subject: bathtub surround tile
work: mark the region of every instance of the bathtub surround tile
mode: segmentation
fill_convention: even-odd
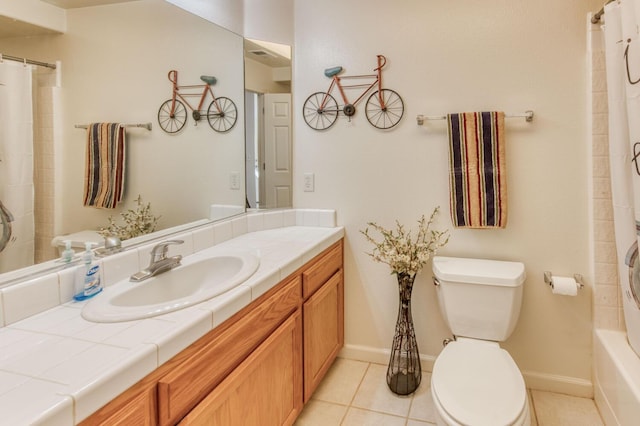
[[[409,419],[407,422],[407,426],[424,426],[433,425],[434,423],[418,421],[416,420]],[[533,426],[532,424],[531,426]]]
[[[60,300],[57,274],[51,274],[22,283],[11,286],[2,290],[2,296],[5,324],[11,324],[25,318],[59,305]]]
[[[531,392],[536,412],[537,420],[540,425],[568,425],[572,424],[584,426],[604,426],[593,400],[554,393],[532,390]]]

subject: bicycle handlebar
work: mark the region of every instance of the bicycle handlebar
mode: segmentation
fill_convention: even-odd
[[[374,68],[374,71],[377,71],[384,67],[386,63],[386,57],[383,55],[377,55],[378,65],[378,67]]]
[[[172,70],[168,72],[168,79],[175,85],[177,85],[178,75],[178,71],[176,70]]]

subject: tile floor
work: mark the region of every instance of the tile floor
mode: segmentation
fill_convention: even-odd
[[[330,426],[334,425],[353,426],[379,425],[384,426],[422,426],[435,424],[434,408],[430,388],[430,373],[423,371],[422,384],[412,396],[400,397],[390,392],[386,384],[386,366],[377,364],[338,358],[295,423],[296,426]],[[603,424],[593,400],[542,391],[530,390],[529,394],[532,411],[532,426],[595,426]]]

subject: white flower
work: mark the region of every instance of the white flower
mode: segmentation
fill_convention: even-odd
[[[417,274],[437,251],[437,249],[447,244],[449,237],[448,230],[442,231],[431,230],[430,227],[436,215],[439,211],[439,207],[436,207],[427,222],[424,214],[418,222],[419,226],[416,239],[412,240],[410,231],[406,232],[403,226],[397,220],[395,232],[384,228],[374,222],[368,222],[365,231],[360,231],[374,247],[371,253],[367,253],[375,261],[389,265],[393,274],[405,273],[411,275]],[[379,243],[370,234],[370,228],[380,233],[383,239]]]

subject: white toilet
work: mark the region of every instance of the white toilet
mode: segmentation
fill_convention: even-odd
[[[530,425],[530,409],[524,380],[519,369],[507,351],[501,348],[498,343],[507,339],[515,327],[520,311],[525,272],[523,263],[437,256],[433,260],[434,281],[442,314],[456,339],[447,344],[435,361],[431,378],[431,389],[439,425],[495,426]]]

